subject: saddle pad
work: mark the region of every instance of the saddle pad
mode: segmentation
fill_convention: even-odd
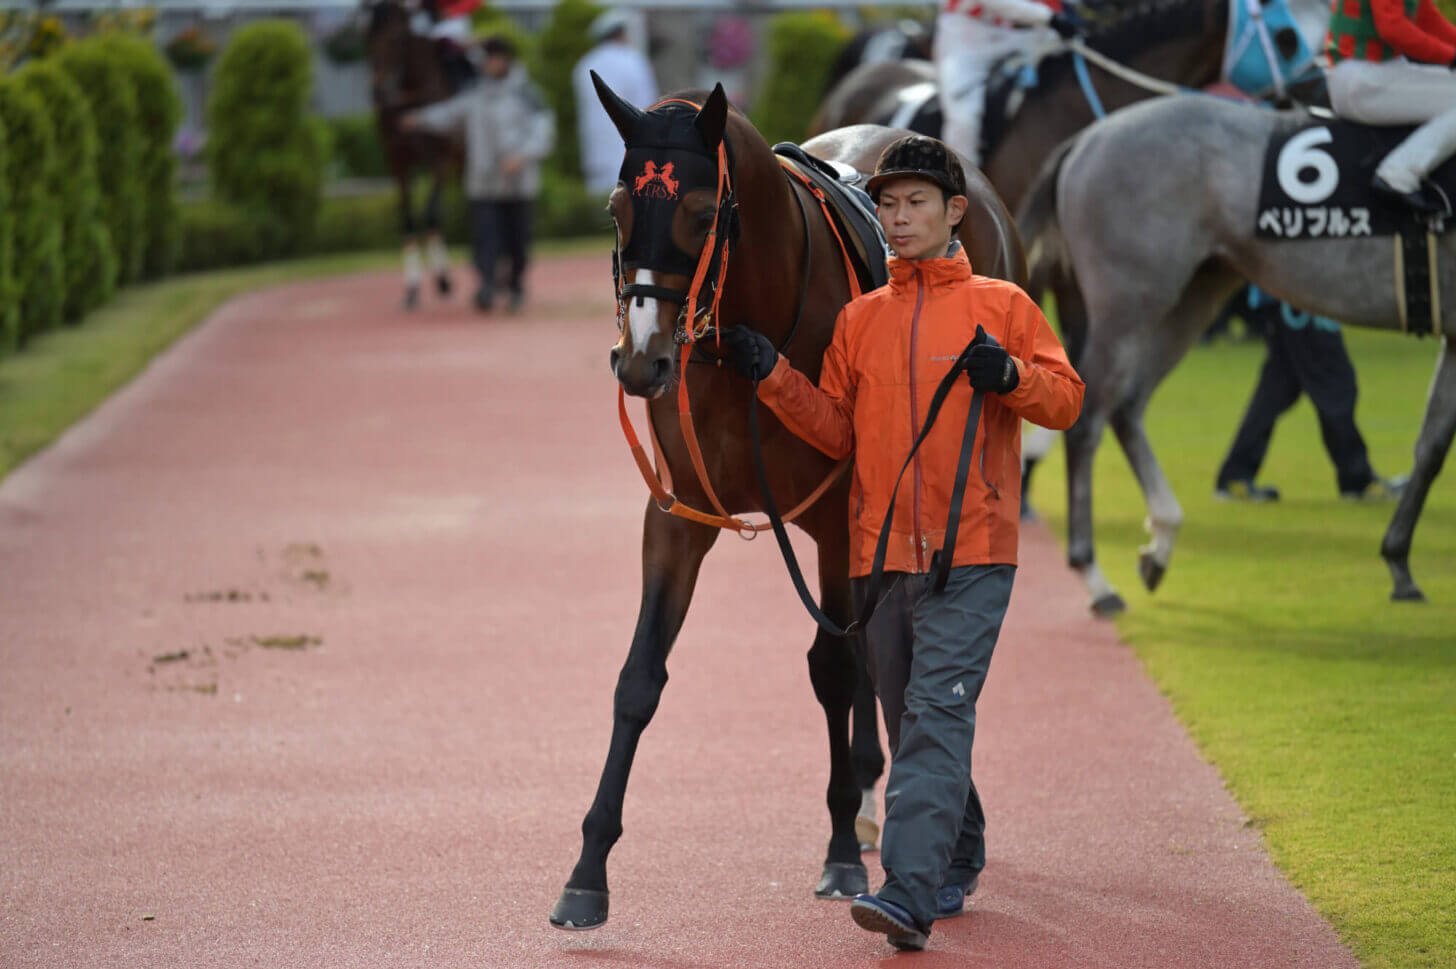
[[[872,201],[860,186],[867,177],[846,165],[821,159],[808,153],[796,144],[785,142],[773,146],[774,153],[789,160],[822,191],[828,200],[831,217],[835,219],[841,236],[847,244],[863,291],[867,292],[884,285],[889,279],[886,264],[888,248]]]
[[[1375,127],[1299,113],[1277,126],[1268,143],[1263,166],[1255,230],[1259,238],[1292,240],[1381,235],[1391,236],[1418,224],[1414,212],[1374,194],[1370,182],[1380,161],[1414,129],[1410,126]],[[1456,200],[1456,161],[1449,161],[1435,172],[1433,180],[1451,200]]]

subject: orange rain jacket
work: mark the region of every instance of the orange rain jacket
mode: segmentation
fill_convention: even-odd
[[[947,257],[917,260],[890,259],[890,283],[851,302],[841,310],[817,388],[783,356],[759,386],[759,396],[793,432],[835,460],[855,452],[851,498],[851,576],[867,576],[897,474],[922,426],[935,389],[981,325],[1014,358],[1021,378],[1009,395],[986,394],[952,566],[1016,563],[1020,504],[1020,419],[1055,429],[1070,428],[1080,413],[1084,386],[1043,314],[1022,289],[1012,283],[975,275],[963,249]],[[943,545],[952,489],[973,390],[967,382],[957,382],[900,486],[884,570],[927,573],[932,553]]]

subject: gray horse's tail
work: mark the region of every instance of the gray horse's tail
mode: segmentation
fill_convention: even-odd
[[[1017,227],[1027,247],[1030,279],[1028,289],[1030,295],[1039,302],[1046,291],[1051,290],[1058,298],[1058,316],[1069,357],[1075,365],[1085,342],[1086,321],[1081,298],[1057,218],[1057,185],[1064,162],[1077,141],[1075,136],[1063,142],[1049,154],[1023,200],[1017,214]]]

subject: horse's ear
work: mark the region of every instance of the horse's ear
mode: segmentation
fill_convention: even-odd
[[[643,116],[643,112],[617,95],[595,71],[591,71],[590,76],[600,101],[625,143],[629,142],[638,122]]]
[[[695,118],[694,124],[705,144],[711,150],[717,148],[725,133],[728,107],[726,95],[721,83],[716,84],[714,89]]]

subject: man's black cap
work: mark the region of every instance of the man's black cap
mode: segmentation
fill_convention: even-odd
[[[482,51],[487,56],[503,56],[509,59],[514,60],[518,53],[515,45],[507,36],[500,34],[487,36],[481,45]]]
[[[900,138],[886,147],[878,160],[875,171],[866,186],[868,192],[878,205],[880,188],[888,181],[903,177],[915,177],[930,180],[955,195],[966,195],[966,182],[963,169],[955,153],[939,140],[916,134]]]

